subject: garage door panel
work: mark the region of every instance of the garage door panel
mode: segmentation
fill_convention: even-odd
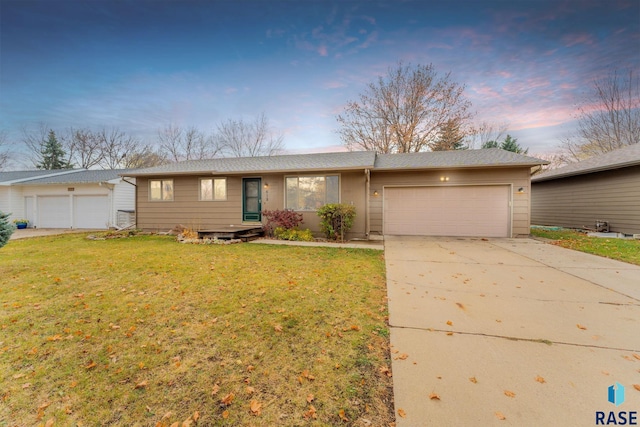
[[[509,185],[499,186],[458,186],[424,187],[386,188],[384,192],[384,234],[410,235],[508,237],[510,226]]]
[[[75,223],[73,227],[83,229],[104,229],[108,228],[109,213],[107,196],[76,196],[74,199],[74,217]]]
[[[38,218],[38,227],[43,228],[71,228],[71,209],[70,198],[67,196],[47,196],[43,197],[39,197],[37,202]]]

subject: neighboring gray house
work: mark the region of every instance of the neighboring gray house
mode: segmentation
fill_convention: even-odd
[[[596,220],[608,221],[611,231],[629,234],[640,234],[640,144],[635,144],[553,170],[547,171],[532,178],[532,224],[560,226],[572,228],[594,228]]]
[[[305,227],[316,233],[320,232],[316,210],[325,203],[340,202],[355,205],[357,215],[349,237],[365,238],[375,235],[423,235],[512,237],[529,235],[530,219],[530,176],[532,167],[547,163],[542,160],[498,149],[485,149],[399,154],[377,154],[373,152],[347,152],[185,161],[131,172],[127,175],[136,178],[137,187],[136,204],[137,226],[141,229],[166,231],[179,224],[198,230],[235,226],[261,224],[263,210],[292,209],[302,213]]]
[[[117,226],[126,226],[133,222],[135,206],[135,180],[126,181],[119,175],[130,171],[127,170],[63,170],[0,172],[0,211],[11,213],[11,219],[23,218],[29,220],[29,227],[48,228],[74,228],[105,229]]]

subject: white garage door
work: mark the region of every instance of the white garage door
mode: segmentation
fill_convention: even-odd
[[[453,186],[384,188],[384,233],[390,235],[466,236],[510,237],[510,212],[509,201],[510,187],[505,185],[498,186]]]
[[[70,197],[66,196],[43,196],[37,198],[38,222],[37,226],[40,228],[71,228],[71,204]]]
[[[108,196],[76,196],[74,199],[74,228],[79,228],[104,229],[108,228],[109,215],[108,200]]]

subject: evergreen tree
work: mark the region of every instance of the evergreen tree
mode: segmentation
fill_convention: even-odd
[[[526,155],[528,152],[528,147],[526,150],[517,143],[517,138],[512,138],[508,133],[505,139],[501,144],[496,140],[484,142],[481,147],[483,149],[496,148],[500,148],[504,150],[509,151],[520,154]]]
[[[0,211],[0,248],[7,244],[15,228],[9,221],[9,214],[6,214]]]
[[[509,151],[520,154],[526,154],[528,153],[528,149],[529,148],[525,149],[518,144],[516,138],[512,138],[508,133],[504,141],[501,145],[500,147],[504,150]]]
[[[461,130],[460,122],[456,120],[450,119],[445,122],[440,128],[440,129],[437,141],[433,144],[429,144],[432,151],[444,151],[465,149],[467,148],[464,144],[465,135]]]
[[[488,141],[482,144],[481,148],[483,149],[498,148],[499,148],[499,144],[497,141],[493,140],[492,141]]]
[[[49,130],[48,139],[43,143],[40,155],[41,155],[41,162],[37,163],[37,168],[45,170],[68,169],[73,168],[69,161],[65,159],[66,154],[62,147],[62,144],[57,140],[54,130]]]

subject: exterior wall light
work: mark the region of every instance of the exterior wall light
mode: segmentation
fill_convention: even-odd
[[[374,197],[378,197],[379,196],[379,192],[376,190],[374,190],[373,195]]]
[[[265,183],[263,187],[268,190],[269,188],[269,184],[267,183]]]
[[[441,182],[445,182],[449,181],[449,177],[447,176],[441,176],[440,179]]]
[[[518,188],[517,192],[518,194],[522,194],[524,193],[524,189],[525,188],[522,187]]]

